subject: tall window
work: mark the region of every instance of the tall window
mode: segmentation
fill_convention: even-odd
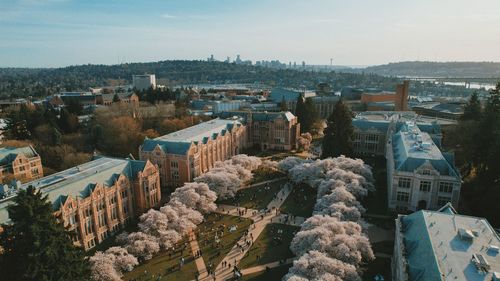
[[[431,182],[429,181],[421,181],[420,184],[420,191],[427,192],[429,192],[431,188]]]
[[[173,181],[174,180],[178,180],[180,179],[179,175],[179,171],[172,171],[171,173]]]
[[[451,193],[453,190],[453,183],[451,182],[440,182],[439,185],[439,192],[444,193]]]
[[[178,162],[176,161],[170,161],[170,165],[173,169],[174,168],[178,169],[179,165],[178,167]]]
[[[399,178],[398,180],[398,184],[399,188],[410,188],[411,186],[411,179],[407,178]]]
[[[409,202],[409,193],[405,192],[397,192],[397,201],[402,202]]]

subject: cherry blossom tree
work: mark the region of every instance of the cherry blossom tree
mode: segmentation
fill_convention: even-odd
[[[152,258],[154,254],[158,253],[160,249],[160,246],[156,238],[150,235],[146,234],[142,232],[133,232],[128,235],[128,240],[125,246],[128,252],[135,256],[143,259],[148,260]]]
[[[253,156],[249,156],[245,154],[240,154],[233,156],[230,160],[233,165],[240,165],[246,169],[250,171],[257,169],[262,163],[261,159],[258,157]]]
[[[201,182],[205,183],[209,186],[211,190],[215,191],[218,197],[222,199],[230,198],[234,197],[237,191],[241,184],[241,180],[239,179],[238,175],[221,170],[215,170],[213,169],[208,172],[194,179],[197,182]]]
[[[305,254],[295,261],[290,269],[288,274],[283,277],[283,281],[361,281],[361,279],[357,272],[356,267],[336,259],[330,257],[324,253],[314,250]]]
[[[205,183],[192,182],[194,183],[186,183],[181,187],[177,188],[170,196],[171,202],[176,200],[183,203],[188,207],[196,210],[202,213],[206,214],[215,211],[217,207],[215,203],[217,199],[217,195],[214,191],[210,190],[209,186]]]
[[[117,271],[114,264],[116,257],[112,254],[108,254],[98,251],[92,256],[89,260],[91,267],[91,279],[94,281],[121,281],[121,273]]]
[[[298,157],[293,156],[289,156],[282,160],[278,163],[278,168],[283,171],[286,172],[287,172],[294,167],[300,165],[304,163],[308,163],[312,162],[310,160],[306,160]]]
[[[371,261],[374,257],[370,244],[367,238],[363,235],[361,226],[357,223],[340,221],[336,218],[328,216],[315,215],[306,220],[303,224],[300,230],[293,239],[290,248],[296,255],[302,255],[312,250],[318,251],[327,254],[331,257],[353,265],[357,266],[363,261]]]
[[[128,252],[125,248],[121,247],[115,247],[117,246],[113,247],[112,247],[104,252],[108,255],[112,255],[115,257],[114,262],[114,267],[118,270],[122,272],[127,272],[131,271],[134,267],[138,265],[138,261],[137,258],[130,254]]]
[[[307,132],[300,135],[297,139],[299,150],[304,151],[308,151],[310,148],[312,140],[312,136],[311,134]]]

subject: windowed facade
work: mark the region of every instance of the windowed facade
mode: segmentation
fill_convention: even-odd
[[[431,188],[432,183],[429,181],[420,181],[420,191],[427,192],[428,192],[432,189]]]
[[[412,186],[411,185],[412,180],[409,178],[399,178],[398,181],[398,186],[399,188],[408,189]]]
[[[410,196],[410,194],[406,192],[397,192],[397,198],[396,198],[398,202],[409,202]]]
[[[454,186],[452,182],[442,182],[442,180],[439,184],[439,192],[442,193],[452,193],[453,189],[453,185]]]

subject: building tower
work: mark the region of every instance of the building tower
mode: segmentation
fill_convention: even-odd
[[[397,84],[396,89],[395,111],[408,111],[407,100],[408,102],[409,86],[409,82],[410,81],[406,80],[401,84]]]

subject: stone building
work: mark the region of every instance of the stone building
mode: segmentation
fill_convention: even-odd
[[[475,217],[458,214],[449,203],[435,211],[422,210],[409,215],[400,215],[395,221],[395,234],[394,251],[391,261],[392,281],[440,280],[495,281],[500,280],[500,256],[499,252],[500,238],[494,229],[485,218]]]
[[[159,172],[157,166],[148,161],[142,161],[104,157],[100,157],[92,161],[13,188],[2,186],[0,190],[0,223],[9,223],[7,206],[12,204],[18,189],[25,189],[32,186],[47,195],[53,206],[54,214],[61,218],[70,231],[75,232],[74,243],[88,250],[104,240],[138,215],[148,209],[159,206],[161,197]]]
[[[415,122],[406,121],[397,132],[388,136],[389,140],[386,145],[388,200],[388,208],[402,212],[426,209],[435,210],[450,201],[453,206],[458,207],[461,185],[461,176],[454,164],[454,159],[452,154],[442,152],[428,133],[422,132]]]
[[[295,116],[290,112],[268,112],[246,111],[228,111],[220,114],[219,116],[223,118],[240,118],[247,128],[247,142],[248,146],[253,146],[258,147],[262,150],[274,150],[289,151],[297,148],[297,139],[300,135],[300,125],[296,116]]]
[[[41,160],[41,158],[32,146],[27,146],[18,148],[14,147],[8,147],[0,148],[0,181],[9,180],[9,176],[23,182],[43,177],[43,170]]]
[[[214,167],[215,161],[224,161],[237,154],[239,154],[242,149],[247,147],[247,128],[239,120],[231,119],[227,120],[223,119],[214,119],[185,129],[152,139],[146,139],[139,149],[139,153],[140,159],[144,160],[148,159],[159,167],[161,178],[162,187],[173,186],[179,186],[186,182],[190,182],[196,177]]]

